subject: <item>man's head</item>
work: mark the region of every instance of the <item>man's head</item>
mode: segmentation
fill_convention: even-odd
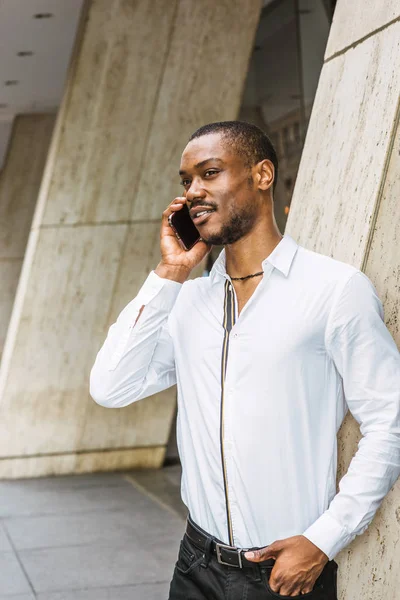
[[[278,169],[278,163],[275,151],[269,139],[263,131],[254,125],[238,121],[227,121],[205,125],[193,133],[182,155],[180,173],[191,215],[204,240],[215,245],[231,244],[250,233],[262,212],[272,205],[272,190],[276,185]],[[201,209],[212,211],[206,214],[197,216]]]

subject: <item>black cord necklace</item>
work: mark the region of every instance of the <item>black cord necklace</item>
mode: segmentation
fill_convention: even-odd
[[[231,280],[236,281],[240,281],[259,276],[263,275],[264,273],[263,271],[252,274],[242,277],[231,277]]]

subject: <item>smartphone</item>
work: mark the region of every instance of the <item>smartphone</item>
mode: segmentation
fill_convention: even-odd
[[[180,239],[186,251],[189,250],[200,240],[200,235],[191,218],[187,204],[184,204],[182,209],[171,214],[168,218],[169,223],[178,239]]]

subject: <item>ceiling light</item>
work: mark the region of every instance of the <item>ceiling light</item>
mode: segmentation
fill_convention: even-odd
[[[28,56],[32,56],[34,53],[31,51],[21,51],[17,52],[17,55],[23,57]]]
[[[45,19],[53,17],[53,14],[51,13],[38,13],[33,15],[33,18],[38,19]]]
[[[20,82],[17,80],[7,80],[3,83],[7,86],[11,86],[16,85]]]

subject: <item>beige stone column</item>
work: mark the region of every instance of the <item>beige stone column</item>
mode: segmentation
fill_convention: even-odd
[[[180,190],[177,173],[181,152],[192,130],[209,121],[236,118],[261,6],[261,0],[93,0],[87,5],[48,159],[5,349],[0,384],[0,477],[17,477],[158,465],[162,463],[175,404],[175,389],[117,411],[98,407],[89,397],[88,375],[108,328],[124,305],[135,296],[144,279],[159,260],[159,224],[162,210]]]
[[[0,333],[0,359],[2,352],[8,326],[32,220],[54,123],[54,115],[40,114],[16,116],[13,125],[9,145],[4,164],[0,174]]]
[[[324,64],[314,105],[286,231],[307,247],[350,263],[366,272],[375,285],[384,304],[386,323],[399,346],[400,342],[400,130],[400,5],[397,1],[369,2],[339,0],[328,42]],[[400,519],[400,482],[397,482],[383,503],[368,530],[340,553],[337,558],[340,570],[339,595],[340,600],[397,600],[400,593],[399,549]],[[339,434],[339,480],[346,471],[360,439],[359,427],[352,416],[348,414]]]

